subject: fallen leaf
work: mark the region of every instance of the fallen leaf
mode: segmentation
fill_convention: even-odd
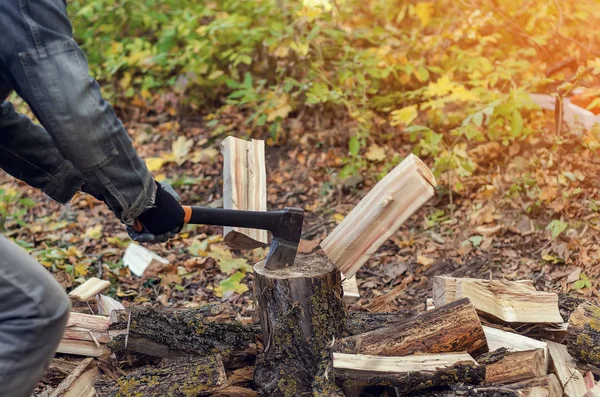
[[[214,294],[219,297],[223,297],[226,292],[233,291],[239,294],[243,294],[244,292],[248,291],[248,286],[240,281],[245,277],[245,273],[238,271],[226,279],[225,279],[220,282],[219,285],[214,288]]]
[[[190,157],[190,161],[194,163],[212,163],[216,159],[220,152],[214,147],[210,147],[208,148],[194,151]]]
[[[187,139],[183,136],[179,136],[172,144],[172,151],[174,158],[175,162],[179,165],[181,165],[188,159],[188,155],[190,151],[194,144],[194,141],[191,139]]]
[[[242,258],[233,258],[231,251],[230,251],[219,246],[212,246],[210,252],[207,254],[217,260],[219,267],[223,273],[230,274],[231,272],[239,270],[243,272],[247,272],[252,271],[252,267],[248,264],[246,259]]]
[[[568,283],[572,283],[578,280],[579,280],[581,272],[581,268],[577,267],[572,271],[568,274],[566,282]]]
[[[424,266],[429,266],[435,262],[435,260],[422,255],[418,255],[417,258],[417,263]]]
[[[373,162],[378,162],[382,161],[386,159],[386,155],[385,150],[383,147],[376,145],[371,145],[365,155],[366,159]]]
[[[99,240],[102,236],[102,226],[103,225],[99,224],[98,225],[91,227],[87,228],[85,233],[85,237],[92,239]]]
[[[158,157],[150,157],[145,159],[145,162],[147,167],[150,172],[154,172],[160,170],[165,163],[165,159]]]
[[[159,276],[161,280],[161,285],[164,287],[169,286],[169,284],[174,283],[178,285],[181,284],[182,278],[182,277],[177,274],[173,273],[166,273],[168,274],[163,274],[159,275]]]

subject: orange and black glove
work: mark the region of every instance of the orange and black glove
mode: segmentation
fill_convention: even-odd
[[[127,230],[131,238],[137,242],[146,243],[159,243],[167,241],[181,231],[184,225],[184,211],[180,203],[180,198],[170,185],[163,183],[157,183],[157,188],[154,206],[146,210],[138,217],[134,226],[128,226]]]

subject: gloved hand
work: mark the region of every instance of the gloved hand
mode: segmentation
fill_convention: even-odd
[[[138,221],[142,224],[143,230],[137,231],[131,226],[127,226],[127,232],[133,240],[143,243],[161,243],[167,241],[182,230],[184,223],[184,211],[180,203],[180,197],[168,183],[157,183],[157,188],[154,206],[144,212],[138,217]]]

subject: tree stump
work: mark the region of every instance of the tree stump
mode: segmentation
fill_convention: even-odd
[[[346,309],[342,298],[343,294],[340,272],[329,259],[321,256],[299,254],[293,267],[275,270],[269,270],[264,267],[264,261],[254,265],[254,291],[263,335],[264,353],[257,357],[254,380],[259,392],[262,396],[285,397],[297,396],[305,393],[312,394],[312,386],[316,375],[323,370],[329,358],[329,349],[335,339],[341,337],[346,328]]]

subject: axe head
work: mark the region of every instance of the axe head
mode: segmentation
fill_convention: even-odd
[[[293,266],[301,237],[304,217],[304,211],[299,208],[285,208],[275,223],[270,229],[272,236],[272,240],[268,256],[264,267],[270,270],[280,269],[286,267]]]

